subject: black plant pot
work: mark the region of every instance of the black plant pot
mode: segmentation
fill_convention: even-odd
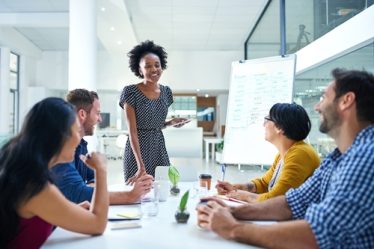
[[[179,223],[187,223],[188,220],[190,216],[189,212],[185,210],[186,211],[181,212],[180,210],[177,210],[175,214],[175,218],[178,224]]]
[[[170,193],[173,195],[178,195],[180,193],[180,189],[176,186],[174,186],[170,189]]]

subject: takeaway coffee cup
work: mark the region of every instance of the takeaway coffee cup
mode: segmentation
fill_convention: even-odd
[[[200,174],[199,177],[200,187],[206,187],[209,192],[211,186],[211,182],[212,176],[209,174]]]

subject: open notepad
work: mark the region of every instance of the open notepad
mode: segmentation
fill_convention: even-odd
[[[228,206],[233,207],[243,205],[248,203],[234,198],[228,197],[224,195],[216,195],[214,196],[220,199]]]
[[[124,209],[126,210],[109,210],[108,217],[108,221],[117,221],[134,220],[138,220],[141,218],[141,214],[138,211],[134,210],[128,210]]]

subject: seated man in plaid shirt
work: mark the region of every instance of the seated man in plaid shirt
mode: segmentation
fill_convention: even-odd
[[[198,222],[200,226],[214,231],[222,237],[250,244],[268,248],[374,248],[374,80],[374,76],[370,73],[363,71],[352,71],[336,69],[332,73],[334,79],[327,87],[315,109],[320,115],[320,131],[327,134],[335,140],[337,148],[327,156],[321,165],[307,181],[298,188],[289,190],[286,194],[263,202],[255,203],[232,208],[226,207],[222,202],[213,199],[206,204],[198,207]],[[276,220],[281,222],[270,225],[262,225],[250,223],[240,223],[235,218],[239,219],[260,220]]]

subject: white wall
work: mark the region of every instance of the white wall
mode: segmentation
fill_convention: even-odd
[[[160,82],[169,85],[174,92],[184,92],[189,91],[195,92],[196,88],[211,90],[227,90],[229,86],[231,63],[233,61],[242,59],[243,53],[242,51],[172,51],[168,53],[168,68],[164,72]],[[141,80],[134,76],[128,67],[128,59],[125,53],[112,56],[105,52],[100,52],[98,60],[98,89],[122,90],[123,86],[139,82]]]
[[[168,57],[168,68],[164,73],[160,81],[161,83],[169,85],[174,92],[195,92],[197,88],[201,89],[212,90],[227,91],[229,87],[231,68],[231,61],[242,59],[243,51],[201,51],[179,52],[171,51]],[[114,56],[104,51],[98,52],[98,83],[97,87],[101,104],[101,112],[111,112],[111,126],[115,126],[118,114],[123,114],[117,109],[119,96],[124,86],[138,82],[141,80],[134,76],[128,67],[128,59],[125,53]],[[46,88],[45,95],[56,94],[56,89],[62,93],[67,91],[68,85],[68,53],[65,51],[50,51],[41,53],[41,58],[35,62],[35,66],[29,65],[36,69],[36,77],[32,77],[29,84],[31,86]],[[221,96],[220,113],[220,125],[225,124],[227,98],[227,94]]]
[[[197,51],[183,52],[173,51],[169,53],[167,70],[165,70],[160,82],[169,85],[174,92],[192,91],[194,92],[197,88],[209,90],[227,90],[229,86],[231,62],[242,59],[243,51]],[[141,80],[134,76],[128,67],[128,59],[125,53],[112,56],[104,51],[98,53],[98,81],[97,90],[116,90],[121,91],[123,86],[139,82]],[[41,58],[37,63],[37,80],[32,84],[53,89],[67,89],[68,73],[68,53],[65,51],[53,51],[51,52],[43,52]]]
[[[112,90],[116,90],[121,91],[125,85],[132,84],[139,81],[132,73],[128,67],[128,59],[126,53],[124,52],[120,54],[112,55],[103,50],[98,53],[98,89]]]
[[[220,130],[221,126],[226,124],[226,119],[228,100],[228,94],[219,94],[217,97],[217,113],[218,117],[217,128],[217,134],[220,135]]]
[[[243,55],[243,51],[195,51],[175,52],[169,52],[168,63],[168,68],[164,73],[161,82],[165,82],[170,85],[173,91],[183,91],[190,90],[195,91],[196,89],[219,90],[227,90],[229,87],[231,68],[231,62],[242,59]]]
[[[44,51],[41,58],[37,63],[37,76],[33,86],[43,86],[50,89],[54,89],[67,90],[68,88],[68,51]],[[84,65],[81,66],[84,67]]]
[[[36,79],[36,62],[42,55],[42,51],[13,28],[5,27],[0,27],[0,46],[8,49],[13,52],[17,53],[20,57],[20,95],[19,93],[20,107],[19,113],[20,121],[20,125],[21,127],[25,114],[29,110],[27,86],[34,83]],[[1,65],[1,69],[3,73],[9,74],[9,65]],[[3,113],[3,111],[0,111],[0,116],[5,118],[9,118],[9,113]],[[4,91],[10,91],[7,89],[1,89]]]
[[[36,81],[36,72],[37,58],[32,56],[22,55],[21,54],[20,61],[20,100],[19,98],[20,103],[20,107],[19,111],[20,115],[20,128],[27,113],[33,104],[35,104],[35,101],[31,100],[28,91],[29,86],[35,85]]]
[[[0,136],[3,134],[8,134],[9,132],[9,121],[10,119],[9,114],[10,112],[8,102],[9,104],[9,94],[10,76],[9,72],[10,68],[9,66],[10,62],[10,50],[7,48],[1,48],[0,46],[0,66],[1,64],[0,73],[0,113],[1,117],[0,128]]]

